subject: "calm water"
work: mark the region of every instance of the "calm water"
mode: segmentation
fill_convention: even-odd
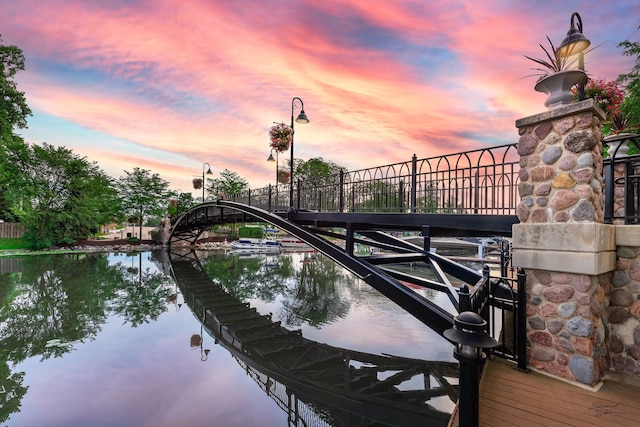
[[[0,426],[195,426],[381,425],[365,421],[358,415],[349,415],[350,422],[333,415],[330,404],[296,391],[287,378],[271,377],[227,348],[222,338],[217,341],[210,320],[216,314],[206,304],[202,277],[190,276],[189,264],[173,277],[166,252],[153,252],[138,254],[106,254],[38,256],[0,259],[0,379]],[[190,264],[206,271],[208,279],[229,294],[290,330],[300,330],[305,339],[369,355],[388,355],[432,361],[455,362],[450,344],[374,290],[318,253],[298,253],[275,256],[243,256],[215,253],[198,253],[199,261]],[[438,411],[451,412],[455,403],[445,395],[428,401]],[[440,305],[450,307],[447,299],[435,293],[419,291]],[[292,410],[301,418],[295,421]]]

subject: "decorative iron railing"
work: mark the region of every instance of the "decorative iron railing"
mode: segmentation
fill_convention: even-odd
[[[493,214],[515,214],[517,199],[517,186],[519,174],[519,158],[516,152],[516,143],[423,159],[415,156],[409,161],[336,174],[312,182],[296,181],[294,187],[294,208],[324,212],[468,213]],[[229,197],[234,201],[252,205],[272,211],[289,208],[288,185],[281,184],[277,187],[272,186],[249,190]]]
[[[604,159],[604,166],[605,186],[604,190],[605,202],[604,222],[611,224],[640,224],[640,153],[640,134],[622,134],[615,137],[606,139],[604,143],[608,148],[608,157]],[[629,156],[628,152],[636,153]]]
[[[518,201],[518,188],[520,167],[516,143],[423,159],[413,158],[409,161],[336,174],[311,182],[297,180],[294,185],[294,207],[299,210],[311,210],[321,212],[365,212],[494,214],[515,215]],[[604,223],[625,224],[640,224],[640,154],[627,155],[627,147],[634,147],[640,153],[640,134],[627,134],[602,143],[618,147],[617,143],[622,141],[621,148],[612,148],[604,162]],[[289,184],[280,184],[246,191],[228,196],[231,200],[272,211],[286,210],[289,206]]]

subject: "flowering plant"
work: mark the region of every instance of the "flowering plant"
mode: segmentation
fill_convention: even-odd
[[[620,108],[623,102],[624,94],[620,85],[617,81],[607,81],[601,78],[594,79],[589,79],[589,80],[585,87],[585,99],[592,98],[607,115],[610,119],[614,113],[620,112]],[[574,88],[574,94],[577,100],[577,92]]]
[[[625,104],[625,99],[623,90],[618,81],[607,81],[601,78],[590,79],[585,88],[585,98],[593,98],[594,100],[607,115],[607,119],[602,126],[603,135],[618,134],[625,132],[633,132],[637,130],[638,124],[633,122],[628,114],[624,112],[623,104]]]
[[[285,184],[289,182],[290,178],[290,172],[286,170],[279,170],[277,174],[277,178],[279,183]]]
[[[293,139],[293,129],[289,126],[283,123],[277,123],[269,129],[270,145],[272,148],[279,152],[286,151],[289,147]]]

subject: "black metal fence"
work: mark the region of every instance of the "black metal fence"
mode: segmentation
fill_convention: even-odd
[[[295,180],[293,205],[296,209],[323,212],[451,213],[515,215],[518,201],[518,188],[520,167],[516,143],[422,159],[413,158],[409,161],[336,174],[311,182]],[[621,142],[620,148],[612,148],[604,162],[604,223],[640,224],[640,154],[627,154],[627,147],[634,147],[640,153],[640,135],[625,135],[604,142],[604,146]],[[289,206],[289,184],[263,187],[228,196],[231,200],[272,211],[286,210]]]
[[[409,161],[336,174],[311,182],[295,180],[293,206],[297,209],[327,212],[465,213],[496,214],[514,214],[517,202],[517,186],[520,166],[515,143],[493,147],[422,159],[413,158]],[[289,185],[281,184],[247,191],[229,196],[232,200],[272,211],[289,208]]]
[[[605,223],[614,224],[640,224],[640,153],[640,134],[622,134],[612,138],[606,138],[604,143],[608,148],[608,157],[604,159],[605,186],[604,190],[605,200]]]

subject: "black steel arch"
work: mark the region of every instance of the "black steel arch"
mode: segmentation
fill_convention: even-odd
[[[399,305],[408,312],[440,334],[453,325],[453,315],[405,286],[399,281],[362,258],[356,257],[345,250],[320,237],[315,233],[288,220],[279,215],[270,213],[261,209],[230,201],[220,200],[216,203],[221,207],[237,210],[257,219],[270,223],[305,242],[351,272]],[[426,258],[425,254],[415,254],[422,258]]]

